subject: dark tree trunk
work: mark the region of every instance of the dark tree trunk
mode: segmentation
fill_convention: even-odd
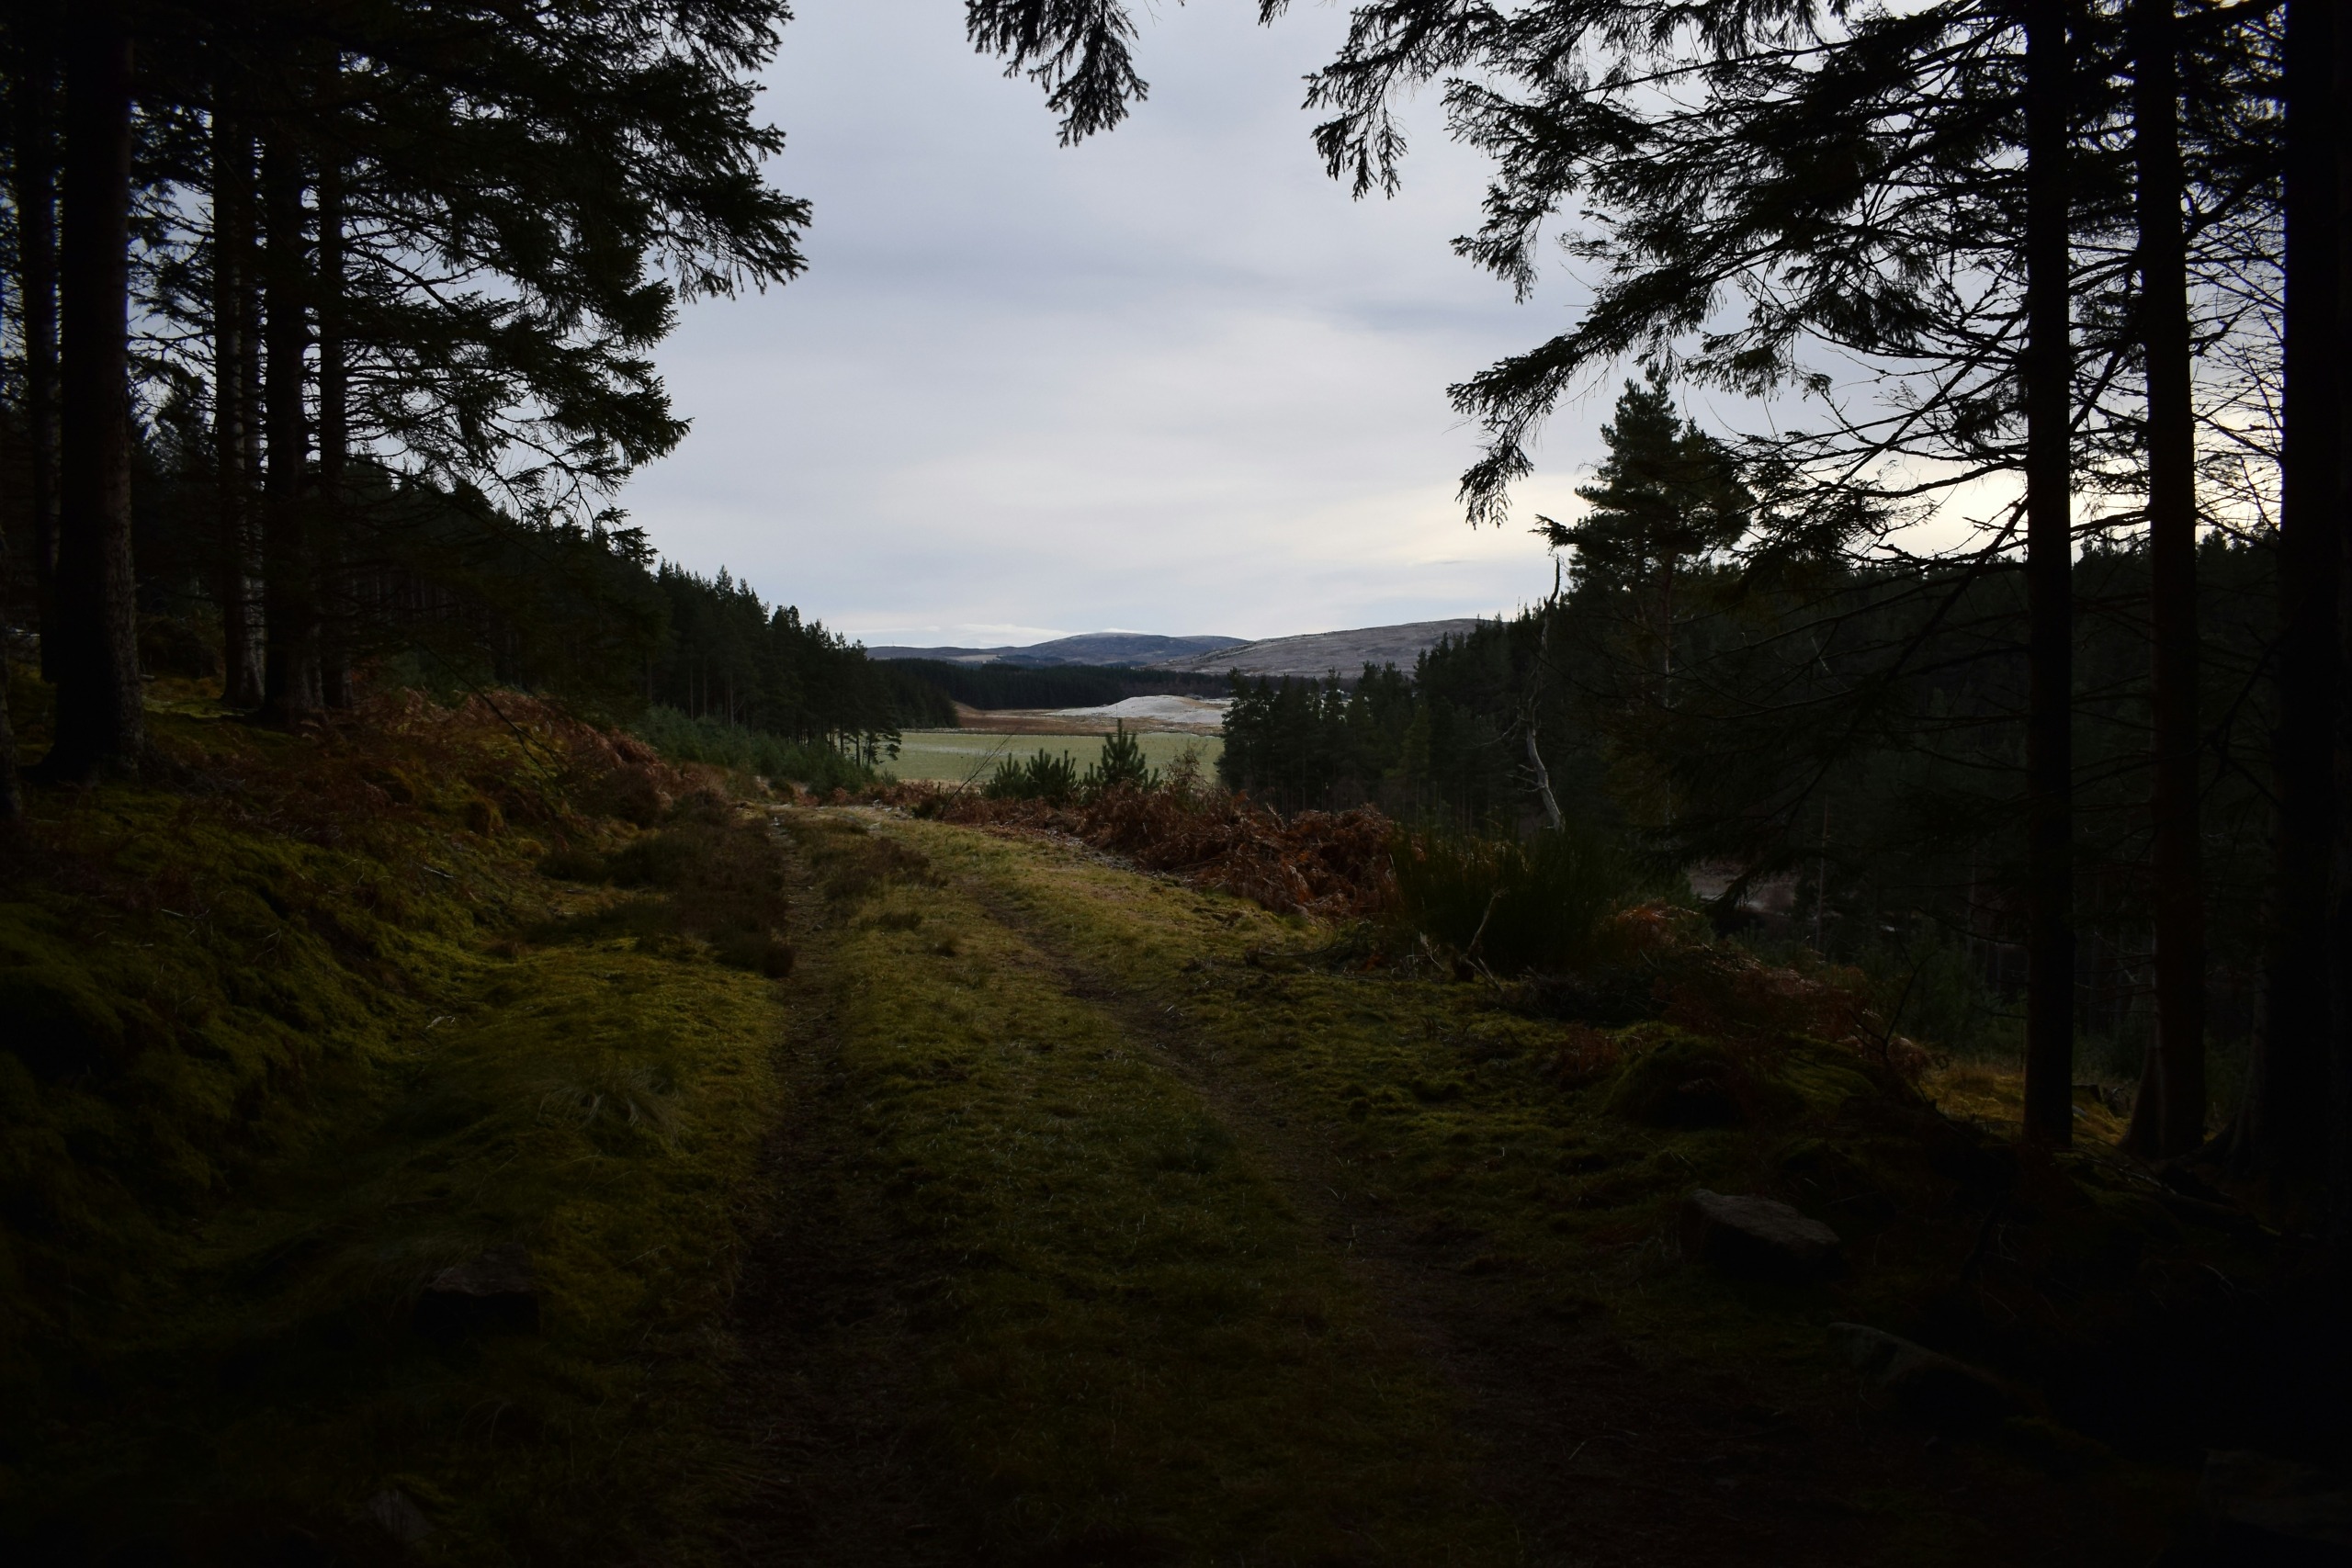
[[[2181,201],[2185,185],[2177,132],[2177,28],[2173,0],[2132,0],[2132,30],[2136,62],[2133,109],[2143,327],[2148,385],[2148,511],[2153,578],[2154,842],[2156,1039],[2148,1055],[2127,1144],[2152,1158],[2182,1155],[2202,1145],[2207,1107],[2204,1038],[2206,948],[2199,808],[2197,512],[2189,327]]]
[[[264,412],[267,457],[264,505],[266,658],[263,716],[268,722],[293,726],[316,714],[321,705],[317,627],[311,554],[307,536],[309,423],[304,403],[309,338],[302,178],[298,157],[281,136],[273,136],[265,141],[262,173],[266,242],[263,264],[266,321]]]
[[[0,823],[11,823],[21,818],[23,803],[18,771],[18,759],[10,710],[10,667],[7,646],[14,631],[5,613],[0,613]],[[9,550],[5,537],[0,537],[0,569],[5,569]]]
[[[233,89],[225,75],[218,85],[213,125],[213,290],[216,500],[218,534],[217,597],[222,615],[224,652],[222,702],[248,711],[260,705],[263,695],[262,585],[251,457],[254,412],[248,384],[254,349],[246,339],[254,253],[252,135],[231,108]]]
[[[2335,849],[2330,952],[2332,1114],[2329,1133],[2333,1212],[2327,1235],[2338,1277],[2352,1273],[2352,704],[2344,699],[2352,690],[2352,398],[2337,381],[2335,413],[2337,437],[2332,478],[2338,543],[2337,631],[2339,639],[2335,814]],[[2338,17],[2331,38],[2335,266],[2334,364],[2343,367],[2352,348],[2352,28]]]
[[[326,706],[338,710],[351,707],[351,596],[345,545],[345,474],[348,452],[348,401],[344,309],[345,254],[342,167],[331,152],[323,160],[319,175],[317,298],[319,348],[319,497],[317,538],[322,567],[322,696]]]
[[[18,231],[21,321],[26,365],[23,400],[29,449],[28,492],[38,627],[41,635],[41,671],[44,679],[55,680],[55,575],[58,538],[59,417],[54,93],[55,56],[41,11],[38,8],[21,24],[15,178]]]
[[[2261,1021],[2232,1156],[2243,1168],[2291,1188],[2306,1188],[2325,1174],[2331,1015],[2327,965],[2328,884],[2334,838],[2334,759],[2338,652],[2335,600],[2341,547],[2335,478],[2338,408],[2334,364],[2337,258],[2328,91],[2333,69],[2335,11],[2324,0],[2292,0],[2287,35],[2286,315],[2284,355],[2282,495],[2277,541],[2281,628],[2276,660],[2279,712],[2273,737],[2275,863]]]
[[[23,801],[19,777],[17,750],[8,703],[9,662],[5,641],[0,641],[0,823],[14,822],[22,817]]]
[[[74,9],[65,28],[66,125],[61,260],[61,451],[55,740],[42,770],[55,779],[85,780],[107,767],[137,768],[145,749],[131,554],[128,359],[128,269],[131,150],[131,42],[118,7],[91,2]]]
[[[2027,426],[2027,501],[2030,692],[2027,727],[2029,816],[2028,951],[2024,1132],[2033,1141],[2059,1147],[2071,1142],[2075,942],[2073,912],[2071,688],[2073,636],[2070,420],[2072,359],[2070,339],[2069,131],[2072,64],[2064,0],[2027,0],[2024,9],[2027,63],[2026,250],[2028,338],[2020,367]]]

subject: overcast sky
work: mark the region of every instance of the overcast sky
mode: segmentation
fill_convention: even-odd
[[[956,0],[800,0],[762,105],[790,138],[772,181],[815,204],[806,275],[767,296],[692,306],[659,359],[692,434],[621,497],[667,557],[703,572],[727,566],[763,592],[871,643],[1018,643],[1097,628],[1263,637],[1510,610],[1549,588],[1550,565],[1528,527],[1536,511],[1562,512],[1595,455],[1606,398],[1563,410],[1508,529],[1470,531],[1452,496],[1477,438],[1447,406],[1443,387],[1562,327],[1577,296],[1565,276],[1528,307],[1447,248],[1476,222],[1481,168],[1424,114],[1400,199],[1351,202],[1315,160],[1299,79],[1334,49],[1345,12],[1306,3],[1272,28],[1256,28],[1251,0],[1163,4],[1139,45],[1151,98],[1116,131],[1063,150],[1037,91],[967,49]]]

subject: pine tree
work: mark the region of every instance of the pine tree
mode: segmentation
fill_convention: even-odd
[[[57,548],[58,384],[56,212],[55,39],[49,6],[28,6],[14,27],[12,189],[17,219],[18,315],[24,346],[23,413],[28,446],[28,491],[36,623],[42,634],[41,670],[45,678],[54,678],[54,603]]]
[[[120,0],[93,0],[61,19],[65,88],[64,144],[60,260],[60,502],[55,624],[57,705],[54,741],[40,771],[53,780],[80,782],[107,769],[137,769],[146,750],[143,702],[138,659],[130,531],[129,271],[132,139],[132,39]]]
[[[1553,547],[1571,553],[1578,583],[1639,604],[1637,615],[1654,702],[1669,706],[1679,592],[1691,570],[1715,559],[1739,541],[1752,522],[1753,498],[1740,480],[1733,454],[1676,411],[1664,375],[1654,372],[1645,382],[1628,381],[1601,435],[1607,453],[1592,481],[1576,491],[1591,510],[1570,525],[1541,518],[1539,526]]]
[[[2152,577],[2154,774],[2152,798],[2157,1021],[2154,1044],[2147,1055],[2128,1142],[2144,1156],[2169,1156],[2190,1153],[2203,1142],[2207,1107],[2205,1076],[2206,939],[2199,801],[2197,507],[2190,321],[2180,196],[2186,187],[2178,134],[2179,28],[2173,0],[2131,0],[2136,239],[2147,387],[2147,504]]]

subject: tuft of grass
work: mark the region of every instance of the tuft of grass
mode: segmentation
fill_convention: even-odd
[[[723,964],[778,979],[790,973],[795,952],[784,934],[788,907],[786,862],[773,834],[763,823],[746,820],[732,803],[706,790],[676,803],[660,832],[638,837],[602,857],[570,849],[541,862],[541,874],[655,892],[661,897],[624,900],[540,924],[531,933],[541,941],[558,941],[626,931],[655,946],[678,933],[700,941]]]

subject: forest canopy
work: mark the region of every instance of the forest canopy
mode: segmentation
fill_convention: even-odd
[[[757,83],[787,14],[775,0],[553,7],[521,27],[504,7],[421,0],[307,6],[253,1],[204,7],[135,3],[17,7],[5,23],[7,293],[5,444],[7,621],[38,634],[42,673],[57,685],[56,745],[40,766],[60,780],[141,765],[141,674],[217,678],[226,704],[281,726],[349,709],[363,672],[445,693],[521,686],[618,719],[655,707],[871,757],[905,724],[952,720],[938,692],[868,663],[856,648],[734,581],[655,564],[653,547],[612,502],[621,483],[685,434],[650,355],[692,301],[783,284],[797,274],[808,208],[760,175],[783,136],[754,115]]]

